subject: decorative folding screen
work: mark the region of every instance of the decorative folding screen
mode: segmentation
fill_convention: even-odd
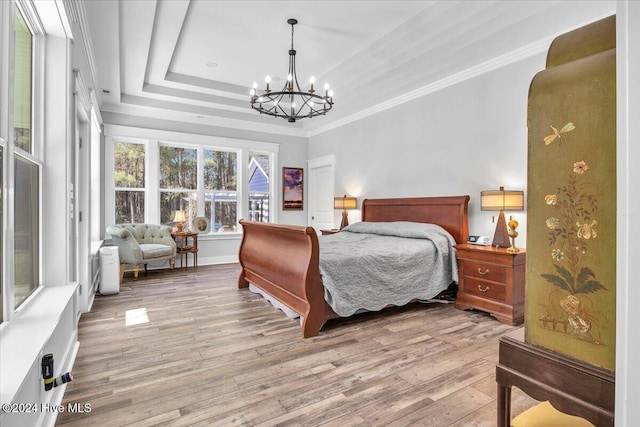
[[[535,76],[530,86],[528,116],[527,271],[525,310],[525,340],[529,342],[609,370],[615,371],[616,267],[616,79],[615,56],[615,15],[557,37],[549,49],[546,68]]]

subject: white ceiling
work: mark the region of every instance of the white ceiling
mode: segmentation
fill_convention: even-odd
[[[125,115],[302,136],[325,130],[363,114],[375,111],[427,88],[436,88],[449,78],[501,58],[508,61],[546,48],[553,37],[567,30],[613,13],[616,1],[400,1],[320,1],[92,0],[83,2],[98,76],[96,84],[102,92],[102,114]],[[286,23],[288,18],[296,18],[294,42],[299,80],[304,89],[310,76],[315,76],[318,87],[328,81],[334,91],[335,108],[325,116],[289,123],[283,119],[260,115],[249,106],[249,90],[254,80],[262,87],[266,74],[283,80],[286,76],[292,28]]]

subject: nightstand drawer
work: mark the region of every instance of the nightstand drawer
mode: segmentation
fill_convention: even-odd
[[[480,280],[470,277],[465,277],[463,291],[468,294],[483,298],[501,302],[505,301],[506,288],[504,284]]]
[[[463,274],[469,277],[473,277],[485,280],[492,280],[490,281],[505,283],[506,281],[507,273],[506,267],[479,262],[465,260],[463,264],[464,269]]]

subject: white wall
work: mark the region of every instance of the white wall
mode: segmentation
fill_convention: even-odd
[[[546,52],[539,52],[534,55],[489,72],[461,81],[417,99],[311,138],[309,145],[309,159],[332,154],[336,155],[336,194],[346,194],[362,198],[470,195],[470,233],[493,236],[495,228],[492,218],[496,213],[480,211],[479,199],[481,190],[497,189],[502,185],[505,189],[526,190],[527,166],[527,101],[529,84],[536,73],[544,68]],[[525,247],[526,231],[526,216],[524,212],[513,212],[520,224],[517,244]]]

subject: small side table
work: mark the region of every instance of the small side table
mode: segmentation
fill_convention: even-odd
[[[341,230],[335,229],[322,229],[320,230],[322,235],[331,235],[339,232]]]
[[[188,255],[189,253],[193,254],[194,260],[194,268],[198,269],[197,268],[198,263],[197,259],[198,249],[197,243],[198,233],[190,231],[185,231],[181,232],[172,232],[171,234],[177,244],[177,252],[180,256],[180,260],[181,268],[183,268],[183,255],[185,260],[185,267],[188,267]],[[191,239],[191,244],[189,244],[189,239]]]

